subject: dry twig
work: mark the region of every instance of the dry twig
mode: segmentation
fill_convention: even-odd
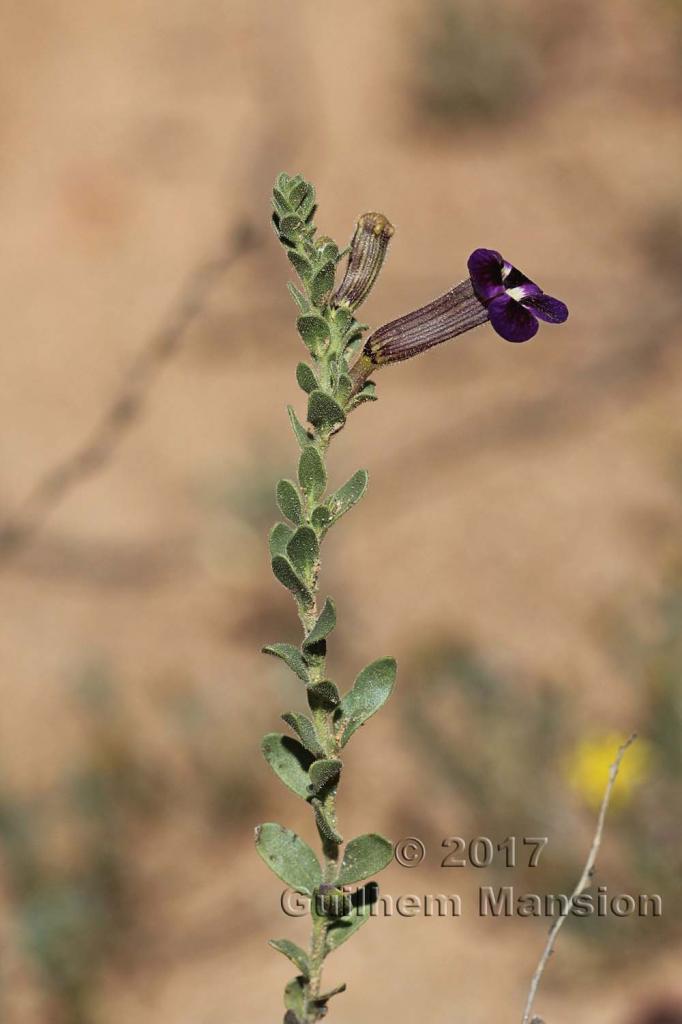
[[[521,1024],[544,1024],[540,1018],[530,1016],[537,991],[546,966],[553,953],[556,940],[558,934],[579,895],[589,887],[593,876],[596,860],[602,841],[604,823],[612,792],[624,754],[637,737],[634,733],[619,747],[614,762],[610,765],[608,780],[600,808],[595,833],[586,863],[580,878],[569,899],[565,910],[555,920],[549,932],[548,938],[532,979]]]

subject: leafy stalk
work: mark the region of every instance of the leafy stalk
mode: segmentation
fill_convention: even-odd
[[[351,892],[347,889],[383,869],[392,859],[392,844],[377,833],[361,836],[344,845],[337,818],[336,797],[343,766],[341,752],[356,730],[384,704],[393,689],[396,668],[394,660],[386,657],[364,668],[343,698],[326,671],[327,641],[336,624],[336,606],[331,598],[319,603],[320,550],[328,532],[365,494],[368,472],[359,469],[340,489],[329,491],[326,459],[331,440],[345,425],[348,415],[363,402],[375,399],[373,383],[355,390],[348,371],[360,348],[363,328],[354,315],[355,306],[366,297],[380,270],[393,228],[377,213],[362,217],[354,235],[343,283],[333,296],[337,266],[341,258],[339,247],[329,237],[315,237],[315,188],[301,177],[280,174],[273,189],[273,226],[300,280],[300,286],[288,285],[298,309],[297,328],[313,362],[298,364],[295,378],[308,399],[305,426],[289,406],[289,420],[300,450],[296,479],[279,480],[275,494],[283,519],[272,527],[269,538],[273,575],[293,596],[303,630],[299,646],[286,642],[270,644],[263,651],[281,659],[305,685],[310,717],[293,711],[281,716],[295,735],[269,733],[262,742],[263,755],[282,782],[311,806],[321,847],[321,862],[302,839],[280,824],[268,823],[256,829],[256,846],[264,861],[284,883],[311,898],[312,935],[308,952],[284,938],[270,943],[296,966],[298,974],[285,988],[285,1024],[311,1024],[325,1015],[330,998],[344,990],[345,985],[323,993],[321,980],[324,959],[367,920],[378,890],[373,882]]]

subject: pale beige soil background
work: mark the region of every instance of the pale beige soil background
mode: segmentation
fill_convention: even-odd
[[[0,766],[6,786],[25,797],[52,792],[90,735],[73,698],[74,681],[93,661],[109,666],[137,752],[174,771],[177,751],[157,705],[181,686],[210,708],[211,740],[236,780],[221,829],[211,830],[196,809],[193,775],[159,820],[136,824],[128,840],[134,923],[97,981],[89,1024],[265,1024],[279,1019],[287,965],[265,946],[268,936],[287,933],[304,942],[303,924],[287,926],[277,908],[278,887],[251,851],[255,822],[278,819],[309,834],[307,817],[267,774],[257,744],[298,691],[257,649],[295,629],[286,594],[269,577],[263,536],[275,505],[250,529],[230,494],[291,472],[295,454],[283,407],[298,395],[292,371],[302,354],[286,289],[287,265],[267,225],[269,189],[278,170],[300,171],[317,185],[322,230],[345,241],[361,211],[380,208],[397,227],[386,269],[362,316],[375,325],[433,297],[464,276],[466,256],[479,244],[498,248],[572,309],[567,327],[542,329],[532,345],[506,346],[487,327],[379,377],[380,403],[361,409],[332,449],[334,481],[365,464],[372,474],[368,497],[328,541],[324,585],[337,599],[341,624],[333,655],[346,673],[389,651],[404,659],[432,636],[463,637],[512,667],[522,685],[557,678],[585,727],[628,730],[637,724],[638,695],[623,679],[599,626],[605,609],[634,616],[654,598],[676,550],[680,519],[675,460],[682,438],[675,272],[650,225],[671,225],[680,205],[680,21],[674,3],[514,4],[512,10],[543,38],[533,101],[492,125],[481,118],[434,124],[414,110],[416,45],[430,6],[405,0],[246,3],[239,0],[5,0],[0,5],[0,232],[3,326],[0,384],[0,513],[13,517],[40,476],[81,444],[115,393],[131,360],[165,320],[195,265],[219,251],[226,233],[246,220],[260,236],[258,246],[227,272],[149,394],[143,414],[107,464],[61,503],[31,543],[0,567]],[[484,922],[471,912],[458,921],[374,921],[331,962],[329,982],[349,981],[329,1019],[364,1024],[380,1019],[470,1023],[517,1021],[545,929],[543,921]],[[345,834],[377,828],[394,838],[430,825],[432,835],[460,833],[469,820],[448,789],[428,780],[405,739],[399,704],[422,685],[415,670],[401,673],[394,702],[349,753],[341,810]],[[566,930],[538,1006],[549,1024],[627,1024],[638,1003],[679,988],[679,938],[620,966]],[[5,879],[0,947],[0,1018],[8,1024],[74,1024],[48,1000],[34,964],[22,949],[10,884]],[[443,882],[434,861],[410,875],[393,866],[383,882],[389,892],[470,891],[478,878]],[[76,855],[58,826],[44,851],[58,863]]]

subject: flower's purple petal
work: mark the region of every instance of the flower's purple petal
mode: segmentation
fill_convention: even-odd
[[[478,298],[484,303],[503,293],[502,272],[504,262],[500,253],[494,250],[480,248],[473,251],[468,260],[468,267],[473,287]]]
[[[523,304],[529,308],[535,315],[544,321],[551,323],[562,323],[567,320],[569,313],[567,306],[559,300],[548,295],[542,294],[539,296],[531,296],[523,299]]]
[[[539,326],[538,322],[531,312],[514,299],[505,294],[494,299],[489,303],[488,312],[491,324],[497,333],[506,340],[512,342],[525,342],[536,334]]]

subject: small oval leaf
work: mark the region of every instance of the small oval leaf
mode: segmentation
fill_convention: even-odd
[[[391,842],[382,836],[374,833],[360,836],[350,841],[346,846],[342,862],[336,882],[340,886],[353,884],[379,872],[389,864],[393,858],[393,846]]]
[[[278,482],[276,489],[276,498],[277,504],[282,514],[294,524],[299,526],[303,521],[303,514],[301,500],[299,494],[293,481],[287,479],[283,479]]]
[[[331,523],[332,518],[328,508],[324,505],[318,505],[313,511],[311,517],[311,523],[321,537],[326,531]]]
[[[257,851],[267,865],[286,885],[306,895],[312,895],[314,889],[321,885],[322,875],[319,863],[312,849],[294,832],[276,823],[265,823],[255,829]]]
[[[290,294],[294,300],[300,312],[306,314],[311,308],[309,301],[290,281],[287,286]]]
[[[269,945],[274,949],[286,956],[298,969],[304,978],[309,979],[310,971],[309,963],[307,954],[295,943],[286,939],[269,940]]]
[[[303,222],[299,217],[293,214],[287,214],[281,218],[279,226],[279,233],[292,242],[296,242],[303,227]]]
[[[297,323],[297,329],[304,343],[309,350],[314,353],[327,344],[330,339],[330,330],[329,326],[324,318],[316,314],[307,314],[298,318]]]
[[[373,904],[378,900],[379,888],[376,882],[370,882],[353,893],[351,898],[352,904],[352,911],[347,915],[330,923],[327,930],[326,939],[326,947],[329,953],[336,949],[345,942],[365,923],[369,920]]]
[[[263,646],[262,652],[279,658],[305,683],[309,683],[309,674],[301,653],[298,648],[290,644],[282,643],[277,643],[271,645]]]
[[[325,490],[327,483],[327,475],[323,459],[317,448],[310,444],[302,450],[299,462],[298,477],[301,488],[311,501],[317,502]]]
[[[294,532],[292,528],[283,523],[277,523],[272,528],[269,535],[269,547],[271,558],[278,554],[283,555],[286,553],[286,547]]]
[[[273,190],[273,194],[272,198],[273,206],[278,214],[282,217],[286,216],[291,212],[289,204],[281,191],[276,186]]]
[[[289,259],[301,279],[305,281],[309,278],[312,272],[312,266],[308,261],[297,252],[290,250],[287,253]]]
[[[352,402],[352,409],[366,402],[375,401],[377,400],[376,385],[373,381],[368,381],[353,399]]]
[[[328,497],[325,504],[329,511],[333,523],[337,520],[354,506],[363,497],[368,485],[368,474],[366,470],[360,469],[340,488]]]
[[[331,396],[320,390],[316,390],[311,393],[309,397],[307,416],[310,423],[319,430],[326,432],[332,431],[345,423],[345,414],[342,408]]]
[[[313,302],[316,306],[321,306],[325,304],[334,287],[336,265],[331,260],[315,273],[310,283],[310,295]]]
[[[344,695],[335,718],[343,727],[341,741],[342,747],[358,728],[380,709],[390,696],[394,685],[396,673],[396,663],[394,658],[382,658],[365,667],[359,674],[352,689]]]
[[[303,976],[298,976],[290,981],[285,988],[284,995],[284,1004],[286,1009],[291,1013],[295,1015],[297,1020],[302,1021],[305,1013],[308,989],[308,984],[307,979]],[[288,1022],[285,1014],[285,1021],[290,1024],[290,1019]]]
[[[298,603],[308,607],[313,604],[313,597],[306,585],[299,577],[288,559],[280,555],[276,555],[272,560],[271,565],[273,573],[276,579],[291,592]]]
[[[301,526],[294,533],[287,545],[286,554],[296,573],[300,575],[306,583],[312,583],[319,560],[319,545],[316,533],[310,526]]]
[[[312,439],[310,435],[300,422],[292,406],[288,404],[287,410],[292,429],[300,447],[302,449],[309,445]]]
[[[309,769],[309,776],[310,788],[308,796],[311,792],[316,795],[327,786],[338,781],[343,763],[337,759],[319,759],[311,762]]]
[[[296,376],[297,382],[303,391],[309,394],[318,387],[318,381],[311,367],[307,364],[302,362],[297,365],[296,372]]]
[[[276,775],[290,790],[303,799],[307,799],[310,795],[308,771],[315,762],[312,754],[296,739],[277,733],[269,733],[262,740],[261,747],[264,757]]]
[[[335,684],[330,680],[324,680],[307,686],[307,692],[310,708],[314,711],[319,709],[329,711],[334,710],[340,702],[340,698],[338,690]]]
[[[309,204],[312,200],[313,204],[315,195],[313,184],[301,179],[288,194],[288,199],[292,209],[297,210],[305,203]]]
[[[341,374],[336,391],[336,397],[341,406],[345,407],[351,395],[353,387],[353,383],[350,377],[346,374]]]
[[[288,724],[298,736],[305,747],[316,756],[323,756],[324,752],[319,741],[313,724],[306,716],[296,712],[287,712],[280,717]]]

